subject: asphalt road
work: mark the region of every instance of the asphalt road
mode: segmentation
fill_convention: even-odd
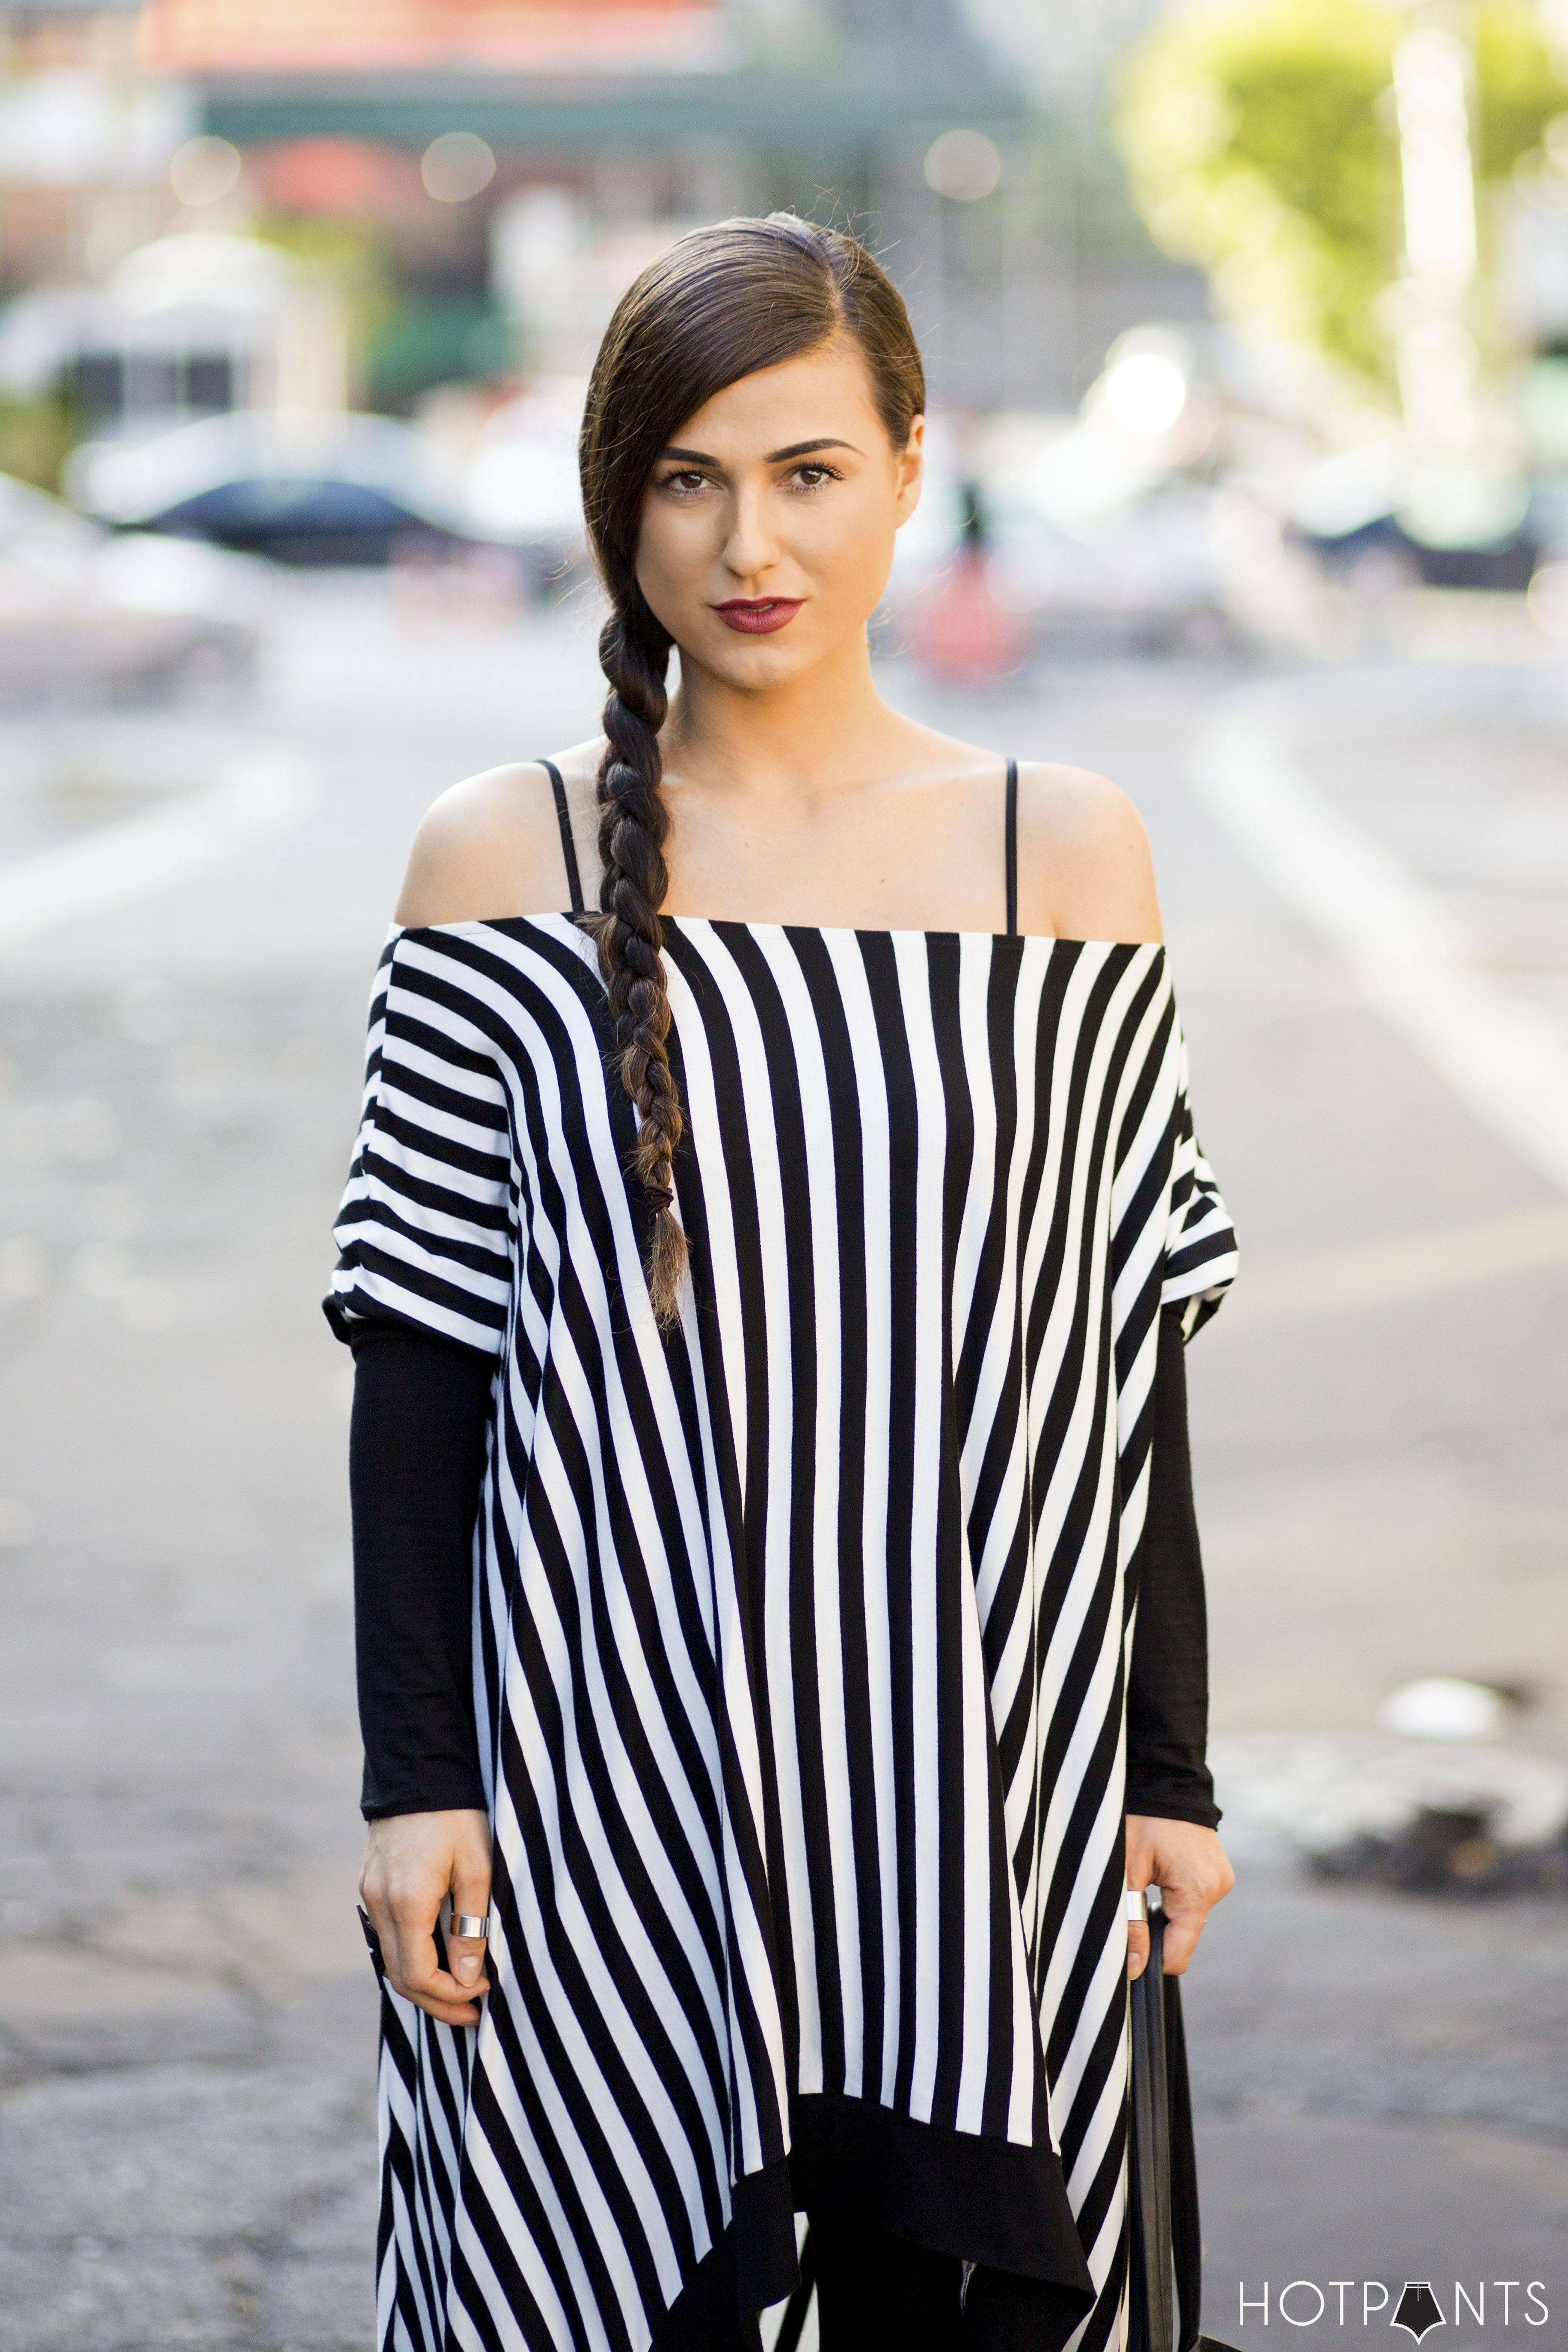
[[[316,1308],[355,1111],[363,997],[413,824],[456,775],[585,734],[597,699],[586,614],[538,620],[391,605],[378,581],[294,584],[253,698],[174,713],[0,719],[0,2352],[367,2352],[372,2341],[374,1995],[351,1902],[359,1841],[343,1475],[349,1374]],[[987,693],[939,694],[894,667],[893,697],[1002,749],[1084,761],[1128,786],[1153,835],[1202,1133],[1244,1234],[1246,1284],[1192,1353],[1194,1450],[1211,1590],[1216,1745],[1242,1871],[1187,1982],[1205,2198],[1208,2327],[1236,2344],[1264,2344],[1291,2280],[1323,2284],[1326,2315],[1298,2287],[1282,2315],[1310,2345],[1388,2328],[1376,2284],[1434,2280],[1447,2348],[1568,2341],[1568,1906],[1556,1898],[1448,1902],[1312,1881],[1280,1831],[1301,1770],[1353,1780],[1381,1700],[1412,1676],[1456,1672],[1518,1687],[1527,1701],[1503,1746],[1510,1757],[1568,1760],[1563,1557],[1568,1524],[1568,1225],[1542,1076],[1568,1025],[1568,677],[1487,639],[1488,663],[1386,659],[1266,678],[1218,665],[1089,666]],[[1454,1053],[1398,1017],[1291,866],[1245,841],[1202,779],[1215,725],[1240,709],[1289,755],[1302,790],[1468,941]],[[42,856],[50,919],[25,935],[7,881]],[[1485,2323],[1453,2320],[1452,2281],[1521,2283],[1489,2288]],[[112,858],[69,862],[118,826]]]

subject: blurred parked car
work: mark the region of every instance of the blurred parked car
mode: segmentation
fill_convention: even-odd
[[[495,537],[476,524],[464,501],[459,477],[426,438],[395,420],[370,416],[244,412],[201,420],[141,443],[99,443],[78,450],[68,473],[67,488],[79,506],[118,526],[211,541],[296,565],[381,563],[405,549],[437,549]]]
[[[1456,478],[1461,499],[1447,530],[1435,532],[1413,509],[1410,455],[1402,436],[1393,431],[1379,439],[1324,457],[1303,471],[1293,488],[1290,518],[1297,538],[1331,576],[1378,590],[1403,585],[1515,593],[1526,590],[1543,549],[1551,545],[1552,534],[1542,498],[1522,478],[1500,481],[1477,473],[1470,499],[1464,499],[1465,477]]]
[[[1528,588],[1542,551],[1532,531],[1522,526],[1495,543],[1479,545],[1435,545],[1414,537],[1396,515],[1387,513],[1335,536],[1301,531],[1301,542],[1332,575],[1348,577],[1354,585],[1404,585],[1519,593]]]
[[[218,551],[135,535],[115,536],[40,490],[0,475],[0,698],[12,703],[56,697],[150,696],[210,678],[243,678],[254,664],[265,591],[257,567]]]

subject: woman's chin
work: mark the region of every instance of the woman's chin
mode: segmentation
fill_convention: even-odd
[[[822,645],[817,632],[807,630],[797,635],[797,620],[766,635],[753,636],[725,629],[717,635],[710,629],[701,630],[699,641],[690,647],[679,646],[683,677],[695,667],[731,687],[754,692],[784,686],[816,666],[829,649]]]

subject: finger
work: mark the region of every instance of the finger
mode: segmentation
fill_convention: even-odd
[[[400,1923],[395,1923],[395,1965],[391,1967],[396,1989],[405,1998],[420,2001],[432,1996],[442,2000],[467,2000],[467,1991],[455,1986],[443,1969],[433,1933],[426,1920],[413,1921],[405,1916]]]
[[[1147,1923],[1129,1921],[1128,1926],[1128,1980],[1134,1980],[1142,1974],[1148,1962],[1150,1948],[1150,1934]]]
[[[459,2021],[475,2023],[479,2013],[473,2004],[489,1990],[489,1977],[484,1973],[486,1938],[464,1938],[460,1946],[448,1929],[431,1936],[426,1948],[430,1961],[409,1995],[437,2014],[442,2007],[464,2011]],[[458,1976],[453,1964],[459,1950],[476,1963],[470,1972]]]
[[[437,1973],[430,1988],[431,1996],[470,2007],[491,1989],[488,1973],[479,1973],[471,1979],[458,1979],[451,1970]],[[482,1971],[482,1957],[479,1963]]]
[[[1184,1972],[1194,1955],[1206,1918],[1205,1906],[1195,1910],[1184,1908],[1175,1912],[1168,1911],[1163,1950],[1163,1970],[1164,1974],[1178,1976]]]
[[[453,1977],[466,1990],[479,1988],[489,1949],[486,1937],[464,1937],[453,1933],[447,1938],[448,1964]],[[488,1916],[490,1890],[489,1874],[459,1864],[454,1874],[452,1892],[452,1917],[469,1915],[481,1918]]]
[[[448,1959],[450,1975],[466,1992],[489,1990],[489,1983],[484,1972],[488,1951],[487,1940],[483,1938],[462,1938],[453,1936],[448,1940]]]
[[[415,1960],[405,1963],[394,1983],[399,1994],[447,2022],[471,2024],[478,2021],[477,1998],[489,1990],[488,1979],[481,1975],[472,1983],[459,1982],[448,1969],[440,1967],[433,1939],[427,1939]]]
[[[488,1976],[483,1973],[483,1943],[479,1941],[477,1957],[480,1965],[471,1979],[457,1977],[452,1967],[451,1938],[447,1938],[447,1965],[442,1968],[438,1960],[429,1975],[424,1979],[410,1996],[435,2014],[453,2013],[446,2021],[471,2024],[478,2021],[477,2000],[490,1990]]]
[[[473,2027],[479,2023],[480,2013],[475,1999],[442,2000],[432,1994],[413,1997],[415,2005],[437,2021],[449,2025],[460,2027]]]

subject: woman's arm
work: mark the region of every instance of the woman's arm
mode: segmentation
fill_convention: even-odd
[[[455,1911],[485,1915],[490,1888],[489,1837],[472,1701],[472,1546],[483,1469],[495,1358],[485,1352],[387,1318],[361,1317],[345,1327],[356,1360],[350,1458],[353,1530],[357,1680],[364,1759],[362,1806],[369,1824],[361,1890],[393,1989],[447,2023],[474,2023],[485,1948],[481,1940],[450,1938],[447,1970],[440,1969],[434,1928],[448,1893]]]
[[[1170,1307],[1161,1313],[1153,1394],[1149,1494],[1138,1559],[1138,1612],[1130,1673],[1127,1717],[1127,1810],[1141,1815],[1184,1821],[1214,1830],[1220,1819],[1205,1757],[1208,1706],[1206,1604],[1191,1473],[1181,1308]]]
[[[1228,1892],[1235,1877],[1215,1830],[1219,1819],[1205,1757],[1207,1714],[1206,1608],[1192,1486],[1181,1310],[1172,1307],[1161,1313],[1153,1396],[1150,1486],[1143,1536],[1139,1549],[1138,1610],[1129,1682],[1127,1729],[1127,1885],[1134,1888],[1159,1884],[1167,1911],[1164,1972],[1184,1973],[1212,1906]],[[1148,1955],[1148,1927],[1134,1924],[1129,1929],[1129,1975],[1140,1974]]]
[[[369,1824],[360,1885],[391,1988],[447,2023],[476,2023],[475,1998],[486,1990],[483,1940],[449,1938],[447,1969],[441,1969],[434,1931],[448,1894],[455,1912],[487,1913],[491,1882],[489,1832],[472,1709],[472,1548],[495,1363],[494,1355],[379,1315],[332,1318],[356,1354],[351,1469],[354,1532],[357,1675],[365,1758],[363,1805]],[[491,770],[454,787],[435,803],[417,833],[396,914],[408,928],[535,912],[568,903],[552,793],[543,770],[531,763]],[[561,758],[574,807],[592,808],[592,747]]]
[[[1182,1332],[1175,1316],[1161,1316],[1149,1508],[1140,1562],[1142,1582],[1129,1684],[1126,1856],[1128,1886],[1160,1885],[1168,1919],[1163,1962],[1167,1974],[1185,1971],[1211,1906],[1227,1893],[1235,1878],[1213,1824],[1218,1820],[1204,1755],[1206,1728],[1206,1633],[1201,1560],[1192,1502]],[[1158,943],[1163,930],[1147,836],[1133,804],[1111,782],[1090,772],[1047,762],[1019,766],[1020,929],[1068,940]],[[1129,1924],[1129,1976],[1140,1975],[1149,1954],[1148,1927]]]

